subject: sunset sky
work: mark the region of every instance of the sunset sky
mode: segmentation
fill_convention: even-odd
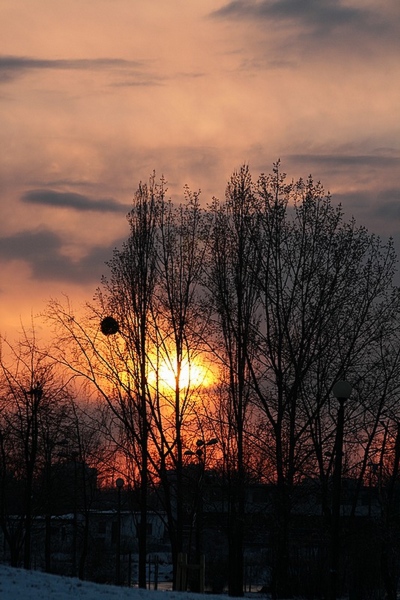
[[[125,216],[138,183],[153,172],[168,179],[170,195],[178,201],[185,183],[195,190],[201,189],[204,205],[214,196],[222,197],[231,172],[247,162],[255,179],[279,158],[290,179],[311,174],[344,206],[345,213],[381,236],[393,235],[400,256],[400,0],[163,0],[2,0],[0,4],[0,120],[1,151],[0,172],[0,333],[12,337],[51,299],[66,294],[76,304],[91,299],[114,249],[129,234]]]

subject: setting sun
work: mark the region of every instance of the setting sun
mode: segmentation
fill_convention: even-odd
[[[200,361],[190,362],[185,360],[182,365],[179,380],[180,388],[197,387],[209,387],[213,382],[215,377],[210,368],[205,363]],[[170,361],[164,360],[160,365],[158,369],[158,380],[159,384],[162,388],[166,388],[170,390],[174,390],[176,386],[176,366],[175,361]],[[156,375],[154,372],[150,382],[155,383],[156,379]]]

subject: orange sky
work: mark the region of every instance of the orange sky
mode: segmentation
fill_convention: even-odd
[[[343,204],[345,212],[380,235],[393,234],[400,254],[400,3],[396,0],[323,0],[236,0],[232,2],[201,0],[2,0],[0,7],[0,128],[1,144],[0,179],[0,333],[12,336],[46,305],[48,298],[67,294],[77,303],[91,298],[113,250],[128,233],[125,217],[134,189],[154,171],[167,178],[172,197],[177,198],[186,182],[195,190],[201,188],[204,204],[214,195],[221,197],[231,172],[246,161],[254,176],[269,170],[278,157],[291,179],[312,174]]]

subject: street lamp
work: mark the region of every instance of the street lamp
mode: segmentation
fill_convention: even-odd
[[[33,516],[32,511],[33,485],[35,460],[29,459],[27,467],[27,481],[25,493],[25,528],[24,551],[24,569],[31,569],[31,549],[32,527]],[[39,424],[38,417],[40,404],[43,394],[43,389],[40,382],[36,382],[29,391],[24,392],[26,404],[26,410],[29,411],[29,417],[31,425],[31,434],[29,440],[29,453],[32,458],[35,454],[35,448],[37,448],[39,432]],[[29,395],[32,401],[27,400]]]
[[[147,505],[148,483],[148,462],[149,458],[148,447],[147,395],[146,364],[146,340],[140,339],[140,351],[137,364],[139,375],[136,392],[137,391],[139,399],[139,426],[142,432],[139,443],[140,444],[141,464],[139,465],[140,475],[140,520],[138,528],[138,542],[139,546],[138,551],[139,556],[138,571],[139,587],[146,589],[147,533]],[[100,323],[100,331],[107,337],[111,337],[121,332],[119,323],[113,316],[105,316]]]
[[[100,328],[103,334],[106,336],[114,335],[119,332],[119,325],[118,321],[114,318],[110,316],[104,317],[100,324]]]
[[[198,439],[196,442],[196,450],[186,450],[184,454],[188,456],[196,456],[198,462],[199,472],[197,480],[196,499],[196,509],[195,513],[196,517],[196,556],[199,563],[200,564],[202,553],[202,542],[203,498],[203,478],[206,465],[206,451],[208,447],[218,444],[219,440],[217,438],[213,438],[207,441],[203,439]]]
[[[330,600],[336,600],[337,596],[339,566],[340,558],[340,515],[341,493],[342,465],[344,426],[344,405],[351,395],[352,387],[350,383],[346,381],[337,381],[334,385],[332,389],[333,394],[339,402],[334,455],[334,465],[332,499],[332,519],[331,542],[330,573]]]
[[[116,585],[121,585],[120,570],[120,564],[121,542],[121,491],[123,486],[125,482],[122,478],[116,478],[116,484],[118,497],[117,512],[117,519],[116,542]]]
[[[218,443],[218,439],[217,438],[213,438],[208,441],[206,441],[203,439],[198,439],[196,442],[197,451],[187,450],[183,453],[188,456],[195,455],[196,455],[199,460],[200,461],[204,462],[203,459],[203,455],[205,454],[205,450],[202,449],[214,445]]]

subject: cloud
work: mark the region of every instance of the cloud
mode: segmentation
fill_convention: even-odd
[[[147,87],[160,86],[164,85],[164,78],[160,77],[153,77],[151,78],[143,78],[131,80],[125,80],[112,84],[112,87]]]
[[[398,221],[400,217],[400,188],[395,188],[381,191],[377,197],[377,204],[374,209],[374,213],[377,217],[384,218],[390,221],[394,220]]]
[[[198,71],[188,72],[179,72],[166,75],[154,74],[147,76],[143,75],[140,79],[137,76],[133,79],[127,79],[111,84],[115,87],[124,87],[147,86],[158,86],[167,84],[170,82],[193,80],[206,77],[204,72]]]
[[[367,189],[357,189],[353,191],[334,192],[332,195],[332,200],[335,205],[341,204],[345,214],[345,219],[351,216],[355,217],[358,224],[365,226],[372,232],[379,235],[385,240],[390,236],[400,239],[400,233],[397,232],[397,226],[400,216],[400,188],[388,188],[378,191]],[[400,245],[397,245],[397,250],[399,249]]]
[[[0,238],[0,256],[3,261],[21,260],[28,264],[32,272],[32,277],[40,281],[67,281],[73,283],[81,283],[100,282],[102,276],[108,268],[104,264],[112,258],[113,251],[122,241],[103,247],[97,246],[91,249],[85,256],[76,261],[62,252],[63,242],[62,238],[53,232],[46,229],[42,229],[34,232],[28,231],[22,231],[10,236]]]
[[[8,83],[24,76],[30,72],[35,71],[61,70],[68,71],[108,71],[117,79],[109,85],[113,87],[136,87],[141,86],[145,87],[165,85],[169,80],[194,79],[204,77],[204,72],[195,71],[181,72],[167,76],[163,73],[149,73],[150,60],[128,60],[117,58],[75,59],[40,59],[32,57],[8,55],[0,55],[0,83]]]
[[[104,199],[94,200],[85,195],[69,192],[60,192],[52,190],[43,190],[39,189],[26,192],[21,199],[25,203],[64,208],[72,208],[79,211],[116,212],[114,213],[128,212],[130,206],[119,203],[112,199]]]
[[[241,18],[256,19],[263,18],[277,21],[290,20],[294,20],[307,25],[315,25],[323,27],[346,24],[350,22],[358,22],[365,19],[368,13],[357,8],[345,6],[338,0],[324,0],[324,2],[317,0],[279,0],[274,1],[268,0],[263,0],[259,2],[244,0],[235,0],[211,14],[215,17]]]
[[[387,153],[361,154],[290,154],[285,157],[298,164],[317,165],[327,166],[331,169],[341,167],[373,167],[382,168],[393,167],[397,168],[400,167],[400,155],[396,156],[389,151]]]
[[[8,55],[0,55],[0,82],[7,82],[23,76],[31,71],[38,70],[80,70],[91,71],[95,70],[122,71],[133,70],[140,71],[146,66],[144,61],[127,60],[116,58],[78,59],[40,59],[32,57]]]
[[[359,4],[359,6],[346,4],[341,0],[233,0],[210,14],[211,18],[221,20],[233,20],[237,22],[251,21],[262,27],[266,38],[274,37],[275,43],[286,49],[290,46],[299,51],[298,43],[304,44],[304,48],[310,47],[315,49],[316,44],[330,45],[331,41],[337,51],[338,44],[354,51],[361,42],[369,47],[374,43],[389,47],[393,44],[397,49],[399,42],[399,16],[395,4],[392,11],[390,1],[384,5],[378,5],[373,9]],[[274,30],[267,25],[276,26],[280,35],[286,30],[286,36],[277,40],[274,36]],[[324,46],[320,47],[319,51],[325,50]]]

